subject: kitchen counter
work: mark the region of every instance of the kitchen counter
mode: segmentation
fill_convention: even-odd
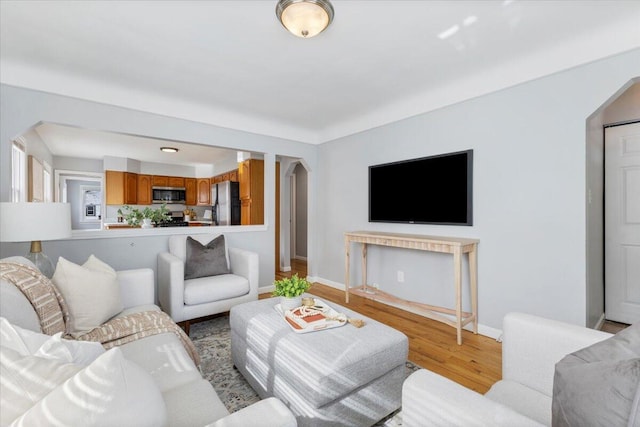
[[[108,230],[119,229],[123,229],[142,228],[139,226],[133,226],[128,224],[124,222],[118,223],[109,222],[103,224],[104,229]],[[214,226],[213,222],[209,220],[196,220],[192,221],[187,221],[189,227],[198,226]],[[166,227],[152,227],[155,228],[168,228]],[[170,228],[177,228],[175,227],[167,227]]]
[[[213,226],[213,222],[209,220],[195,220],[191,221],[187,221],[189,226]]]
[[[115,229],[140,228],[140,226],[133,226],[123,222],[121,223],[104,223],[103,225],[104,229]]]

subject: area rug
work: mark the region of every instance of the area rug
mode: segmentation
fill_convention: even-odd
[[[229,315],[224,315],[213,319],[191,325],[190,336],[196,347],[201,358],[201,370],[204,378],[211,383],[226,408],[232,413],[256,402],[260,399],[238,370],[234,369],[231,357]],[[402,425],[401,414],[397,411],[379,422],[375,426],[397,427]],[[421,368],[407,360],[406,365],[406,376]]]

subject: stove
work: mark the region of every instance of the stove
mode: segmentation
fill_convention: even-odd
[[[165,222],[159,224],[158,227],[184,227],[189,225],[188,222],[184,221],[184,215],[183,211],[171,211],[170,214],[171,219],[169,221]]]

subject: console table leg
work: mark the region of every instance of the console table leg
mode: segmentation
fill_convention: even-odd
[[[454,255],[454,280],[455,284],[456,304],[455,302],[456,318],[457,344],[460,345],[462,344],[462,296],[461,292],[462,272],[462,260],[461,249],[458,247],[454,249],[453,257]]]
[[[367,288],[367,270],[366,266],[367,264],[367,245],[366,243],[362,243],[362,278],[363,284],[365,291]]]
[[[350,241],[347,239],[345,239],[345,299],[346,303],[349,303],[349,291],[350,271]]]
[[[477,275],[477,247],[475,244],[472,250],[468,254],[469,258],[470,286],[471,307],[472,315],[474,316],[473,323],[473,330],[474,334],[478,334],[478,306],[477,283],[478,278]]]

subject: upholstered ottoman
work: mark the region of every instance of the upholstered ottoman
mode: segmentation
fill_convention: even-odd
[[[366,323],[361,329],[349,324],[336,328],[301,334],[294,332],[289,325],[273,307],[280,302],[278,298],[270,298],[234,306],[230,311],[232,361],[261,398],[274,396],[283,401],[297,417],[298,426],[370,426],[400,407],[402,386],[408,352],[408,338],[399,331],[333,303],[326,303],[337,311],[353,318],[363,319]]]

